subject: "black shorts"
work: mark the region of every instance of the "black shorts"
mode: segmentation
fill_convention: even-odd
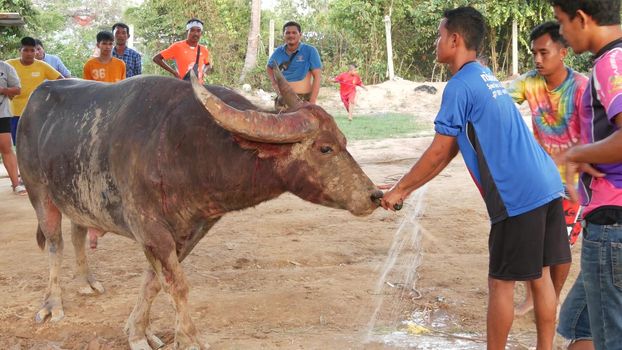
[[[11,118],[9,117],[7,118],[0,118],[0,133],[10,133],[11,131]]]
[[[541,277],[543,267],[572,262],[561,197],[542,206],[520,215],[508,218],[492,225],[489,238],[489,277],[496,279],[518,281],[533,280]]]

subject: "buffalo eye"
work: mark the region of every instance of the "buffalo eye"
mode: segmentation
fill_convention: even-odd
[[[327,146],[322,146],[321,145],[320,150],[323,154],[327,154],[332,152],[333,151],[331,147]]]

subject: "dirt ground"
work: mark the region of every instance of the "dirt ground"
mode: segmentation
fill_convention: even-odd
[[[489,225],[483,202],[459,156],[426,189],[420,206],[409,201],[401,212],[395,213],[378,210],[368,217],[358,218],[346,212],[314,205],[288,194],[250,209],[226,215],[197,246],[183,264],[191,287],[190,302],[197,327],[214,349],[484,349],[487,293],[487,240]],[[48,276],[47,255],[38,248],[35,239],[36,220],[28,199],[12,195],[8,178],[1,178],[0,186],[0,349],[128,349],[123,327],[137,296],[146,260],[135,242],[113,234],[101,238],[97,249],[88,251],[90,265],[107,292],[90,296],[79,295],[73,277],[74,257],[69,234],[69,223],[64,221],[65,253],[62,276],[65,317],[57,323],[35,324],[34,315],[41,303]],[[348,148],[368,175],[378,184],[392,183],[409,169],[430,142],[430,137],[351,142]],[[154,303],[151,315],[156,334],[168,344],[164,349],[171,349],[174,329],[174,310],[166,296],[161,294]],[[535,345],[535,326],[532,313],[515,320],[509,349],[528,349]],[[421,235],[421,245],[405,244],[385,280],[380,278],[403,220],[403,229]],[[400,288],[410,273],[415,273],[416,291]],[[426,97],[431,110],[441,97]],[[569,281],[574,280],[577,267],[575,263]],[[573,248],[576,262],[580,246]],[[522,295],[522,287],[517,289],[517,301]],[[413,217],[417,209],[423,210],[419,217]],[[421,258],[419,268],[412,265]]]

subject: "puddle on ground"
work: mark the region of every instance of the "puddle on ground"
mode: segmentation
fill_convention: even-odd
[[[410,320],[402,321],[400,325],[391,329],[374,329],[373,333],[368,336],[368,343],[379,343],[391,348],[400,349],[435,350],[441,349],[446,350],[486,350],[486,334],[455,332],[458,328],[454,319],[442,310],[420,310],[412,313]],[[527,350],[534,349],[535,337],[528,335],[511,335],[505,350]]]
[[[418,221],[424,210],[424,196],[428,186],[423,186],[410,196],[405,205],[406,212],[396,232],[384,263],[380,269],[380,274],[374,289],[374,308],[367,329],[365,343],[372,344],[381,344],[383,348],[430,350],[486,350],[486,334],[472,333],[455,318],[440,306],[446,301],[440,296],[436,298],[437,304],[411,312],[407,320],[401,321],[405,316],[402,312],[410,299],[421,294],[415,289],[418,278],[418,268],[422,262],[421,247],[421,239],[422,231]],[[505,350],[526,350],[535,349],[535,334],[511,334]],[[391,298],[386,298],[383,290],[388,287],[401,289]],[[413,252],[407,257],[407,262],[400,264],[404,251]],[[387,281],[390,275],[393,282]]]

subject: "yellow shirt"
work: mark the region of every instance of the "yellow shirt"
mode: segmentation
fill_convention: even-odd
[[[25,66],[21,63],[19,58],[7,60],[6,62],[15,68],[21,84],[21,94],[16,96],[11,100],[10,105],[11,114],[14,116],[21,116],[31,94],[40,84],[47,80],[54,80],[62,77],[60,73],[43,61],[36,60],[30,65]]]
[[[126,71],[125,64],[122,60],[112,57],[111,61],[105,64],[101,63],[98,58],[95,57],[88,60],[84,66],[83,71],[83,79],[112,83],[117,82],[126,78]]]

